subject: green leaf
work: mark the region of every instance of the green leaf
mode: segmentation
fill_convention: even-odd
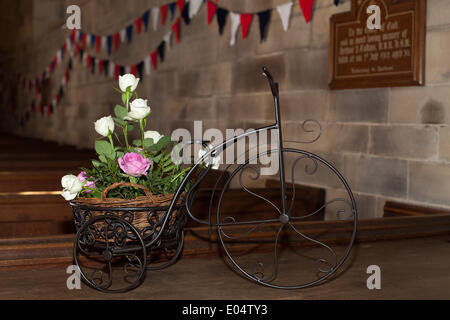
[[[97,168],[103,166],[103,163],[100,162],[96,160],[92,160],[92,165]]]
[[[115,117],[113,119],[116,124],[122,127],[124,127],[126,124],[127,123],[123,120]]]
[[[127,93],[122,93],[122,100],[123,104],[126,104],[127,98]]]
[[[167,146],[171,141],[171,137],[169,136],[164,136],[155,144],[148,148],[152,151],[157,152],[158,152],[166,148]]]
[[[136,147],[141,147],[142,145],[142,141],[139,139],[135,139],[137,140],[133,140],[133,145],[138,146]]]
[[[120,105],[116,105],[114,110],[116,117],[122,120],[128,115],[127,109],[124,107]]]
[[[151,138],[147,138],[145,139],[144,140],[144,147],[147,148],[152,147],[150,146],[154,145],[154,140]]]
[[[109,156],[112,155],[112,147],[110,143],[106,141],[96,141],[95,144],[95,149],[98,154],[101,155]]]
[[[102,162],[102,163],[106,164],[107,162],[107,160],[105,156],[104,155],[100,155],[99,158]]]
[[[128,124],[127,127],[128,132],[130,132],[134,130],[134,126],[130,124]]]

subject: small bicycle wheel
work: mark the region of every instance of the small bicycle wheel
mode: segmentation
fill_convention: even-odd
[[[244,173],[249,172],[248,180],[254,183],[261,177],[260,170],[257,166],[251,165],[251,161],[270,154],[278,156],[278,149],[259,154],[240,165],[231,173],[219,197],[217,205],[217,225],[218,237],[227,257],[234,267],[247,278],[269,287],[284,289],[299,289],[316,285],[331,277],[343,264],[349,255],[355,239],[357,227],[357,212],[355,200],[351,190],[343,176],[331,163],[312,153],[297,149],[283,148],[283,155],[285,172],[287,177],[285,198],[286,204],[283,210],[281,192],[275,201],[273,196],[267,195],[267,189],[251,189],[244,184]],[[226,215],[222,213],[223,206],[230,207],[224,203],[228,200],[227,194],[230,190],[229,186],[235,179],[239,180],[240,187],[249,194],[245,201],[247,206],[240,211],[234,210],[234,215]],[[307,187],[319,185],[332,185],[335,192],[330,192],[320,201],[313,201]],[[338,219],[337,223],[328,223],[325,219],[329,220]],[[339,197],[331,199],[331,196],[337,193]],[[281,186],[279,173],[276,174]],[[301,162],[305,167],[298,167]]]
[[[150,248],[148,256],[148,264],[152,264],[146,267],[146,269],[152,271],[161,270],[166,268],[176,263],[181,254],[183,250],[184,244],[184,230],[182,230],[177,233],[176,239],[169,244],[157,249]]]
[[[145,277],[146,265],[146,248],[143,240],[138,230],[129,222],[119,217],[112,215],[102,215],[91,219],[81,226],[76,235],[74,242],[74,259],[75,263],[79,268],[82,279],[90,286],[100,291],[108,293],[122,293],[133,289],[140,285]]]

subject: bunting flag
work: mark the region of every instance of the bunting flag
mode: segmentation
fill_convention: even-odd
[[[90,40],[91,48],[94,48],[96,43],[96,36],[94,35],[89,35],[88,37]]]
[[[169,9],[171,13],[171,20],[173,20],[175,13],[176,8],[177,6],[177,2],[173,2],[168,5],[169,7]]]
[[[236,41],[236,34],[239,27],[241,23],[241,19],[239,14],[238,13],[230,12],[231,22],[231,34],[230,45],[233,47]]]
[[[129,25],[126,29],[127,38],[128,44],[131,43],[132,39],[133,29],[133,25]]]
[[[142,30],[142,24],[143,22],[142,17],[140,17],[135,21],[137,33],[140,34]]]
[[[282,23],[284,31],[287,31],[289,26],[289,22],[291,14],[293,4],[292,2],[288,2],[288,3],[281,5],[277,6],[277,10],[280,16]]]
[[[150,75],[151,73],[151,67],[150,56],[147,56],[144,60],[144,66],[146,75]]]
[[[156,7],[152,9],[152,16],[153,26],[153,30],[156,31],[158,26],[158,19],[160,11],[159,7]]]
[[[216,13],[217,9],[217,5],[211,1],[209,0],[207,2],[207,21],[208,25],[210,24],[213,18]]]
[[[161,24],[164,25],[165,23],[166,18],[167,14],[168,6],[166,3],[166,5],[162,5],[160,8],[161,20]]]
[[[126,39],[126,29],[122,29],[121,31],[120,29],[120,37],[121,43],[125,43]]]
[[[118,50],[119,42],[119,34],[117,31],[114,35],[114,51],[117,51]]]
[[[190,20],[189,14],[190,2],[187,2],[184,7],[182,11],[181,15],[186,25],[189,25],[191,18]]]
[[[142,81],[143,81],[143,69],[144,63],[143,61],[139,63],[136,66],[137,71],[139,79]]]
[[[171,45],[171,41],[172,31],[169,31],[164,37],[163,39],[166,43],[167,46],[170,50]]]
[[[190,0],[189,13],[189,18],[191,19],[198,13],[203,2],[203,0]]]
[[[132,67],[131,65],[130,72],[130,73],[134,75],[136,78],[137,76],[137,65],[133,65]]]
[[[96,44],[95,45],[97,54],[99,51],[100,53],[101,45],[101,38],[100,36],[96,36],[95,40]]]
[[[112,36],[108,36],[107,39],[107,48],[108,56],[111,55],[112,43]]]
[[[159,57],[160,57],[161,62],[164,62],[165,52],[166,42],[164,41],[162,41],[158,47],[157,49]]]
[[[149,20],[150,10],[148,10],[143,14],[142,19],[145,31],[149,30],[148,29],[148,24]]]
[[[267,36],[268,28],[268,26],[270,22],[272,10],[267,10],[259,12],[258,11],[258,15],[260,30],[260,38],[261,42],[265,40]]]
[[[240,15],[241,23],[242,35],[242,39],[244,39],[246,38],[248,34],[249,28],[251,24],[253,16],[253,14],[242,14]]]
[[[107,36],[102,36],[101,39],[101,47],[102,49],[106,49],[107,45]]]
[[[217,12],[216,10],[218,24],[219,34],[222,35],[223,33],[224,28],[226,24],[228,14],[228,10],[223,9],[221,8],[217,8]]]
[[[150,54],[151,60],[152,65],[154,70],[156,70],[157,66],[157,55],[158,53],[156,49],[155,51],[154,51]]]
[[[336,6],[338,6],[340,1],[338,0],[334,0],[335,7]]]
[[[175,35],[176,40],[177,44],[180,40],[179,21],[180,20],[179,17],[173,25],[172,24],[172,29]]]
[[[301,8],[306,22],[309,23],[309,22],[311,18],[312,11],[314,0],[299,0],[299,3]]]
[[[185,4],[185,0],[177,0],[177,2],[176,3],[179,9],[180,13],[183,11]]]

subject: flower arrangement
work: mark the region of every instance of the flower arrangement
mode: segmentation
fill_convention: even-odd
[[[67,175],[62,178],[61,182],[63,190],[61,195],[68,201],[73,200],[77,197],[90,198],[100,198],[103,191],[110,185],[120,182],[138,184],[143,186],[154,195],[175,193],[190,168],[174,162],[171,157],[172,151],[177,145],[168,136],[164,136],[156,131],[145,131],[151,109],[148,105],[148,101],[138,97],[136,90],[140,79],[131,74],[126,74],[119,77],[119,89],[115,89],[121,94],[123,105],[116,105],[114,112],[116,117],[110,116],[103,117],[94,123],[95,130],[100,136],[95,143],[95,150],[98,155],[98,159],[92,161],[92,169],[85,168],[77,175]],[[138,188],[128,186],[115,189],[108,193],[108,197],[115,198],[132,199],[145,194]],[[140,138],[130,142],[129,135],[137,126]],[[122,132],[123,139],[114,131],[118,129]]]

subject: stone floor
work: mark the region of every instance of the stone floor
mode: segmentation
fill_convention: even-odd
[[[83,284],[80,290],[67,290],[66,281],[68,276],[65,272],[66,267],[36,270],[28,270],[0,271],[0,299],[211,299],[450,299],[450,236],[366,243],[357,245],[337,277],[326,283],[312,288],[296,290],[280,290],[268,288],[251,282],[235,274],[219,257],[182,259],[175,265],[163,271],[149,272],[143,284],[133,291],[123,294],[106,294],[97,292]],[[378,265],[381,269],[381,290],[368,290],[366,286],[367,275],[366,270],[369,265]],[[302,266],[294,262],[296,257],[288,254],[283,257],[289,263],[281,264],[280,271],[293,276]]]

